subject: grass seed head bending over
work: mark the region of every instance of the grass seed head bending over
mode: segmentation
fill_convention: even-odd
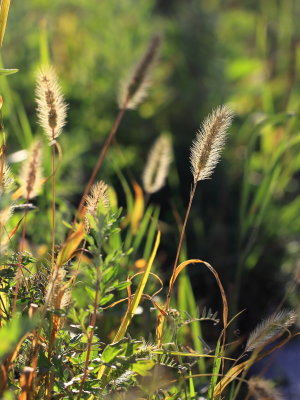
[[[190,154],[191,167],[195,182],[200,180],[209,179],[220,159],[221,153],[225,143],[228,129],[232,122],[233,114],[229,108],[225,106],[218,106],[204,121],[200,129],[197,133],[196,137],[191,148],[191,156]]]
[[[51,145],[55,143],[56,139],[62,133],[62,129],[66,122],[66,114],[67,106],[64,100],[59,83],[58,82],[57,76],[53,67],[48,67],[40,70],[38,74],[36,90],[37,112],[39,123],[43,129],[49,140]]]

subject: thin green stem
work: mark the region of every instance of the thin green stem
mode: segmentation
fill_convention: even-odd
[[[195,194],[197,186],[197,179],[195,179],[192,190],[190,196],[188,207],[186,212],[184,221],[181,232],[180,238],[174,263],[173,268],[173,270],[167,295],[166,306],[166,310],[168,310],[170,305],[170,301],[172,290],[173,284],[173,278],[174,278],[178,262],[180,255],[182,245],[184,236],[185,235],[186,227],[189,216],[191,209],[192,204]]]
[[[51,260],[52,268],[54,267],[55,251],[55,144],[53,144],[52,147],[52,241],[51,256]]]
[[[92,315],[90,325],[90,334],[88,335],[87,352],[83,377],[81,383],[77,399],[80,400],[84,385],[88,376],[88,367],[89,363],[92,344],[93,338],[96,322],[97,314],[97,310],[99,302],[100,294],[100,276],[99,265],[96,270],[97,274],[96,284],[96,288],[94,306],[93,314]]]

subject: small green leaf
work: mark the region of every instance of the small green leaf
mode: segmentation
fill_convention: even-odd
[[[102,306],[108,303],[114,296],[113,294],[109,294],[106,296],[102,297],[102,299],[100,301],[99,305]]]

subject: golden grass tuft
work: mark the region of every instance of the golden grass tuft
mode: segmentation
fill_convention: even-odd
[[[62,132],[62,129],[66,122],[66,114],[67,106],[64,100],[56,73],[53,67],[46,67],[39,71],[37,79],[36,92],[37,112],[39,123],[43,129],[49,140],[50,145],[55,144],[56,140]]]
[[[4,162],[2,162],[0,168],[0,195],[2,195],[12,190],[14,184],[14,180],[10,170],[10,167]]]
[[[22,195],[26,200],[33,198],[38,194],[42,184],[42,168],[41,164],[42,156],[42,145],[40,141],[35,141],[30,149],[28,159],[24,162],[23,167],[21,171],[20,178],[21,185]]]
[[[162,188],[165,184],[169,170],[170,164],[172,160],[172,154],[171,143],[170,139],[166,136],[162,136],[158,138],[150,151],[146,165],[143,174],[142,179],[144,188],[147,193],[152,193],[156,192]]]
[[[245,350],[247,352],[260,348],[264,347],[269,341],[278,336],[282,334],[288,328],[295,323],[296,319],[296,312],[292,311],[283,310],[279,312],[276,312],[260,323],[250,335],[247,342]]]
[[[129,77],[129,78],[121,82],[118,99],[118,103],[120,108],[133,109],[137,107],[144,99],[148,92],[149,87],[151,83],[150,74],[152,70],[156,60],[161,40],[160,35],[155,35],[151,40],[147,50],[142,58]]]
[[[88,216],[95,216],[100,203],[106,208],[109,206],[108,190],[108,186],[105,182],[101,181],[99,181],[94,184],[91,189],[90,193],[87,197],[86,195],[84,213],[83,211],[85,226],[88,231],[89,228],[89,223]]]
[[[233,116],[232,111],[226,106],[219,106],[208,115],[197,133],[196,137],[191,148],[191,153],[190,158],[192,171],[195,182],[198,181],[210,178],[218,162],[219,162],[222,150],[226,141],[227,131],[231,124]]]

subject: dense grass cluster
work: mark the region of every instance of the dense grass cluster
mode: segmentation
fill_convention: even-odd
[[[152,85],[156,85],[154,77],[162,37],[154,35],[139,62],[121,82],[118,97],[119,111],[103,142],[90,176],[76,204],[68,207],[57,188],[64,185],[61,168],[72,169],[67,156],[72,150],[63,146],[64,127],[72,110],[72,104],[68,106],[55,69],[49,65],[39,66],[36,78],[36,119],[44,135],[32,137],[30,148],[11,153],[1,113],[0,184],[0,247],[1,255],[0,278],[0,397],[6,399],[146,399],[150,400],[169,399],[281,399],[281,394],[270,381],[248,374],[255,363],[287,343],[299,333],[294,331],[297,313],[283,307],[285,296],[274,312],[257,325],[250,334],[236,338],[234,329],[243,311],[239,309],[240,286],[243,267],[258,255],[253,251],[255,240],[269,204],[273,187],[286,172],[284,156],[300,139],[296,136],[279,145],[270,160],[256,192],[252,192],[247,182],[251,174],[257,135],[253,135],[247,151],[242,188],[235,293],[229,297],[219,269],[199,258],[187,259],[185,244],[186,231],[197,191],[204,191],[203,181],[212,177],[224,149],[228,134],[234,131],[235,115],[242,111],[225,105],[215,107],[204,119],[190,144],[190,159],[185,158],[185,164],[190,166],[190,181],[191,189],[183,218],[177,215],[178,236],[172,261],[168,276],[161,269],[165,255],[160,249],[162,237],[168,237],[168,230],[160,214],[160,209],[151,196],[163,188],[173,167],[172,137],[168,134],[160,136],[150,150],[142,172],[136,173],[132,164],[126,164],[127,155],[117,143],[117,135],[127,110],[142,106]],[[215,282],[219,294],[220,312],[198,305],[186,270],[198,266]],[[103,170],[106,164],[111,164],[114,174],[111,180],[117,179],[125,195],[126,207],[120,207],[120,194],[109,181],[105,182]],[[272,119],[257,116],[256,120],[250,118],[241,129],[271,129]],[[2,1],[0,12],[0,21],[6,21],[10,3]],[[126,175],[114,157],[125,160]],[[18,71],[1,69],[1,78]],[[207,323],[211,325],[209,338],[202,332]],[[0,40],[4,38],[5,22],[0,27]],[[0,107],[5,111],[6,101],[5,95]],[[281,122],[290,117],[285,114],[278,117]],[[286,182],[282,177],[281,190],[285,188]],[[137,174],[142,183],[136,181]]]

